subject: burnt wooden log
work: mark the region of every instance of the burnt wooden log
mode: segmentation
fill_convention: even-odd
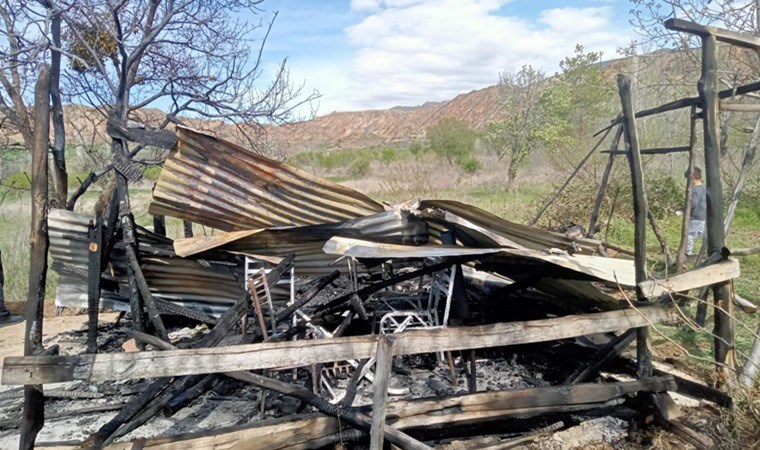
[[[638,284],[646,280],[647,276],[646,263],[646,223],[648,210],[643,181],[643,176],[636,123],[631,94],[631,82],[629,77],[619,74],[617,80],[623,113],[623,120],[634,198],[634,238],[636,290],[637,301],[644,301],[645,298]],[[637,356],[638,368],[637,375],[641,378],[650,376],[652,372],[651,353],[648,343],[648,327],[642,327],[637,332]]]
[[[122,216],[121,222],[123,233],[123,240],[132,277],[136,284],[148,314],[148,317],[158,336],[168,341],[168,335],[149,287],[140,266],[136,250],[137,244],[135,235],[133,218],[131,214],[126,214]]]
[[[678,146],[674,147],[660,148],[640,149],[640,155],[656,155],[677,153],[688,152],[690,148],[689,146]],[[605,153],[619,155],[626,155],[628,151],[622,150],[605,150],[600,153]]]
[[[39,354],[42,350],[42,331],[44,312],[44,304],[47,270],[47,252],[49,244],[47,228],[48,200],[48,160],[50,113],[50,67],[42,64],[35,87],[33,146],[31,150],[32,182],[32,204],[30,246],[30,262],[24,346],[24,356]],[[43,387],[39,385],[25,385],[24,390],[25,394],[24,398],[23,421],[20,433],[19,449],[34,449],[36,436],[44,425],[44,402]]]
[[[107,134],[112,138],[124,141],[136,142],[141,144],[148,145],[164,149],[173,149],[177,144],[177,138],[176,134],[168,130],[150,129],[143,126],[135,126],[129,121],[121,120],[116,117],[109,117],[106,130]]]
[[[101,258],[102,252],[102,218],[98,217],[94,225],[91,220],[88,229],[88,275],[87,279],[88,315],[87,353],[97,353],[97,345],[98,319],[100,305]]]
[[[720,170],[719,124],[718,115],[718,66],[716,38],[710,35],[702,37],[702,75],[698,84],[702,107],[705,154],[705,164],[707,199],[707,254],[720,252],[725,245],[725,232],[723,214],[722,184]],[[733,345],[732,300],[732,288],[730,282],[722,282],[713,286],[714,301],[716,306],[714,313],[714,351],[715,361],[719,371],[726,377],[730,368],[734,367]]]
[[[609,363],[620,355],[633,341],[637,335],[636,330],[629,330],[611,340],[575,371],[565,381],[562,385],[572,385],[589,380],[598,375],[601,370]]]

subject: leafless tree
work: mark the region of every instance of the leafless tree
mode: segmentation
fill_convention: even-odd
[[[315,92],[303,96],[300,88],[291,84],[284,60],[271,81],[264,83],[262,57],[267,38],[277,13],[266,19],[250,19],[263,16],[262,0],[126,0],[105,2],[92,0],[60,0],[57,7],[66,12],[62,17],[67,27],[65,52],[71,56],[64,78],[68,98],[86,103],[96,108],[105,117],[122,121],[136,117],[137,112],[150,107],[160,107],[167,112],[156,126],[160,128],[190,120],[194,127],[202,123],[194,117],[233,125],[254,149],[263,123],[283,123],[293,118],[299,108],[317,97]],[[130,150],[118,143],[111,150],[134,158],[144,147],[139,145]]]
[[[62,205],[65,201],[67,189],[67,174],[65,164],[65,134],[63,124],[61,95],[60,90],[60,71],[61,53],[55,49],[60,48],[61,26],[60,12],[53,9],[49,1],[31,2],[5,0],[0,3],[0,82],[3,88],[0,94],[0,113],[6,120],[7,127],[4,131],[6,136],[15,132],[20,135],[26,148],[31,148],[34,123],[31,117],[31,87],[41,63],[51,62],[51,91],[54,140],[52,149],[53,161],[51,173],[54,181],[53,196],[53,204]]]

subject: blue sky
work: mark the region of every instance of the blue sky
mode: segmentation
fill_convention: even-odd
[[[583,44],[587,50],[602,51],[605,59],[617,58],[616,49],[629,43],[635,36],[628,23],[628,0],[531,1],[524,0],[266,0],[262,17],[269,17],[272,10],[279,13],[265,50],[266,69],[273,71],[277,61],[287,57],[292,81],[297,84],[304,83],[307,90],[316,89],[323,95],[318,106],[318,115],[337,111],[387,108],[399,105],[408,106],[449,99],[458,94],[496,84],[500,71],[517,69],[527,63],[554,74],[560,60],[571,53],[576,44]]]

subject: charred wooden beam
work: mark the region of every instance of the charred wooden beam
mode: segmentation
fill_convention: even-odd
[[[741,33],[717,27],[703,25],[682,19],[670,18],[664,22],[664,26],[671,30],[699,36],[703,38],[711,37],[715,40],[746,48],[752,49],[756,51],[760,51],[760,37],[745,33]]]
[[[29,280],[26,310],[26,321],[24,345],[24,355],[28,357],[42,352],[42,331],[44,312],[44,304],[47,270],[47,252],[49,244],[47,228],[48,200],[48,158],[50,115],[50,67],[42,64],[35,87],[34,122],[32,156],[32,212],[31,219]],[[44,425],[44,398],[42,385],[26,384],[25,390],[22,428],[21,426],[19,449],[33,449],[36,437]]]
[[[623,113],[623,122],[625,129],[625,133],[634,199],[634,231],[635,273],[637,286],[636,291],[637,301],[644,301],[645,297],[637,284],[647,279],[646,256],[646,224],[648,208],[645,194],[635,115],[633,111],[633,103],[631,93],[631,81],[629,77],[619,73],[617,80]],[[641,378],[651,376],[651,352],[648,345],[648,327],[642,327],[637,332],[637,353],[638,371],[637,375]]]
[[[173,149],[177,144],[178,140],[176,134],[168,130],[152,129],[127,121],[120,120],[114,117],[108,117],[106,132],[111,138],[148,145],[164,149]]]
[[[94,225],[91,220],[88,229],[88,239],[89,243],[88,248],[88,276],[87,280],[88,296],[88,320],[87,353],[97,353],[97,347],[98,318],[100,306],[101,259],[102,251],[102,218],[98,217]]]
[[[613,339],[600,349],[589,359],[585,362],[572,374],[567,378],[563,385],[571,385],[590,380],[594,377],[610,362],[619,356],[635,339],[637,334],[636,330],[629,330]]]
[[[661,148],[641,149],[640,152],[641,155],[655,155],[676,153],[687,152],[690,150],[690,146],[679,146],[675,147]],[[600,153],[604,153],[618,155],[627,155],[629,151],[623,150],[605,150]]]
[[[379,335],[366,335],[304,341],[279,342],[212,348],[185,349],[166,352],[148,352],[46,357],[37,356],[23,357],[7,357],[4,361],[2,383],[11,385],[79,380],[100,381],[216,373],[238,370],[250,370],[308,366],[312,364],[353,359],[365,359],[373,356]],[[395,350],[397,355],[428,353],[544,342],[586,335],[641,327],[653,323],[677,321],[677,312],[659,305],[632,309],[567,316],[558,318],[441,329],[409,331],[396,335]],[[222,319],[212,332],[221,326]]]

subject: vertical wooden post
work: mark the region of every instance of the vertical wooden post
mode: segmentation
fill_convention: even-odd
[[[694,171],[696,155],[695,149],[696,143],[696,123],[697,121],[696,106],[692,106],[690,112],[689,159],[686,173],[687,177],[685,192],[685,201],[682,222],[682,231],[676,261],[676,271],[683,271],[686,257],[685,252],[688,236],[688,226],[691,210],[691,193],[693,186],[692,172]]]
[[[623,124],[617,126],[617,130],[610,146],[610,152],[606,166],[602,177],[589,224],[587,231],[587,237],[592,238],[594,235],[594,231],[599,214],[602,202],[604,198],[609,180],[615,157],[615,151],[618,150],[619,143],[623,132]]]
[[[714,35],[702,36],[702,72],[698,87],[702,107],[705,156],[705,167],[707,198],[706,230],[707,234],[707,255],[719,253],[725,245],[725,234],[723,216],[722,184],[720,170],[720,147],[719,143],[720,131],[719,121],[718,76],[717,44]],[[733,326],[731,318],[732,308],[732,295],[731,282],[727,281],[713,285],[715,307],[714,316],[714,355],[718,370],[727,375],[733,359]]]
[[[476,353],[474,349],[471,349],[469,355],[470,371],[468,379],[468,389],[471,394],[477,392],[477,372]]]
[[[617,80],[623,113],[623,121],[624,125],[628,159],[630,168],[634,200],[635,234],[634,239],[636,290],[637,300],[642,301],[646,300],[637,284],[647,279],[646,260],[647,203],[644,189],[640,150],[638,140],[635,117],[631,94],[631,81],[629,77],[619,73]],[[651,352],[648,345],[648,326],[637,329],[637,375],[641,378],[651,376],[652,371],[651,358]]]
[[[47,252],[49,244],[47,230],[48,198],[48,157],[50,122],[50,68],[44,64],[40,70],[39,77],[35,86],[34,129],[32,153],[32,209],[30,243],[30,266],[28,292],[26,310],[26,323],[24,347],[24,356],[32,356],[42,351],[42,333],[47,267]],[[32,449],[37,435],[44,425],[44,398],[42,385],[26,385],[24,389],[24,406],[19,445],[19,449]]]
[[[102,256],[102,218],[98,217],[94,225],[91,220],[88,229],[89,250],[88,267],[88,324],[87,353],[97,353],[97,347],[98,316],[100,304],[101,254]]]
[[[184,236],[186,238],[191,238],[193,237],[193,233],[192,222],[185,220],[183,220],[183,224]]]
[[[163,236],[167,236],[166,232],[165,217],[164,215],[153,215],[153,224],[154,230],[153,228],[154,233]]]
[[[0,322],[9,317],[11,312],[6,308],[4,298],[4,282],[5,282],[3,266],[2,261],[2,252],[0,248]]]
[[[373,408],[370,435],[370,450],[382,450],[383,446],[387,393],[392,365],[393,353],[393,346],[394,338],[390,335],[383,335],[378,341],[376,356],[377,364],[376,362],[375,378],[373,384]]]
[[[135,283],[148,313],[148,317],[154,328],[157,336],[163,340],[169,342],[168,334],[151,293],[139,263],[137,252],[137,243],[135,235],[133,217],[130,212],[122,216],[121,221],[124,245],[130,270],[130,277]]]

